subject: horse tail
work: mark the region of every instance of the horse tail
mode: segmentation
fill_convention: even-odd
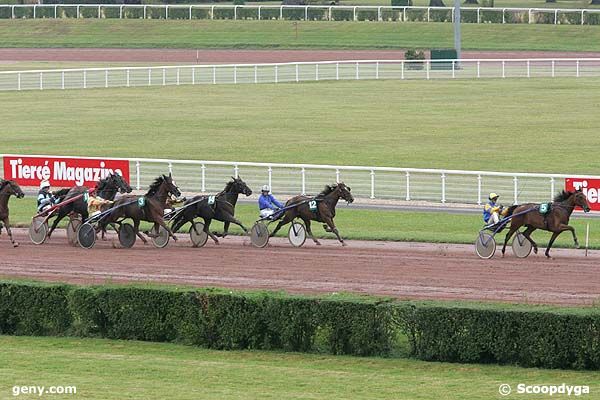
[[[511,205],[507,210],[505,217],[508,217],[512,215],[517,207],[519,207],[519,205]]]

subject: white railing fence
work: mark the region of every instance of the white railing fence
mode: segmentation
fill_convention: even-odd
[[[0,90],[26,90],[71,89],[181,85],[218,84],[245,84],[299,82],[332,80],[425,79],[527,78],[546,77],[600,77],[600,58],[557,58],[555,59],[480,59],[412,61],[404,60],[370,60],[334,61],[259,64],[197,65],[134,67],[4,71],[0,72]]]
[[[387,21],[454,22],[454,7],[426,7],[410,6],[402,7],[380,6],[342,6],[320,5],[295,6],[291,5],[169,5],[157,4],[153,5],[115,4],[0,4],[0,19],[45,18],[108,18],[131,19],[184,19],[273,20],[356,21]],[[600,9],[561,9],[539,8],[519,8],[461,7],[461,22],[470,23],[524,23],[596,25],[600,24]]]
[[[351,187],[355,198],[403,201],[424,201],[446,203],[481,204],[486,201],[489,192],[498,192],[503,195],[503,204],[550,201],[558,191],[564,188],[564,179],[580,175],[518,173],[429,169],[293,164],[239,162],[154,159],[129,158],[131,185],[134,189],[143,190],[159,175],[171,172],[182,191],[193,193],[214,193],[220,191],[232,176],[240,177],[257,193],[263,184],[269,184],[274,192],[282,195],[317,194],[322,190],[324,185],[342,181]],[[584,176],[591,179],[600,179],[598,176]]]

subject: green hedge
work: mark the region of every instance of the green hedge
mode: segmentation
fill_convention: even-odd
[[[319,298],[287,295],[280,293],[242,293],[216,289],[201,289],[145,288],[126,286],[79,287],[70,285],[14,282],[0,282],[0,334],[25,335],[69,335],[87,337],[177,342],[217,349],[275,349],[306,352],[324,352],[334,354],[394,356],[403,353],[425,360],[458,362],[515,364],[531,367],[589,369],[600,369],[600,312],[599,308],[553,309],[547,307],[442,303],[397,301],[368,298],[333,296]]]

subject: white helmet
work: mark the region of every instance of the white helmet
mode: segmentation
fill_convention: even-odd
[[[47,180],[42,180],[40,184],[40,189],[42,189],[46,187],[50,187],[51,186],[49,181]]]
[[[270,192],[270,188],[269,185],[263,185],[261,191],[264,192]]]

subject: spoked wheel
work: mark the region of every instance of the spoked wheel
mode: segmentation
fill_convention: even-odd
[[[250,234],[251,242],[253,246],[260,248],[264,248],[268,244],[269,238],[269,232],[268,228],[266,224],[262,222],[257,222],[252,226]]]
[[[206,243],[208,239],[208,234],[204,230],[204,224],[200,222],[194,222],[190,228],[189,232],[191,241],[192,241],[193,247],[203,247]]]
[[[159,248],[163,248],[169,243],[169,239],[170,239],[169,233],[163,226],[159,226],[157,236],[152,238],[152,241],[155,247]]]
[[[96,232],[94,227],[92,224],[85,222],[87,223],[80,224],[77,231],[77,241],[82,248],[88,249],[92,248],[95,244],[96,238]]]
[[[513,240],[512,245],[513,252],[517,258],[525,258],[529,256],[532,250],[532,244],[521,232],[517,232]]]
[[[293,222],[290,227],[288,233],[288,239],[291,245],[295,247],[301,247],[305,243],[306,237],[306,230],[304,224],[297,222]]]
[[[476,252],[479,257],[483,259],[488,259],[492,258],[495,253],[496,249],[496,242],[494,238],[491,234],[484,232],[480,232],[476,241],[475,246]]]
[[[37,245],[41,245],[47,238],[49,228],[47,223],[43,217],[39,217],[33,219],[31,224],[29,228],[29,235],[32,242]]]
[[[122,223],[118,231],[118,235],[120,244],[125,248],[130,248],[134,245],[136,240],[136,236],[135,231],[132,225],[127,223]]]
[[[76,217],[71,219],[70,220],[67,226],[67,236],[69,244],[76,246],[78,245],[78,235],[77,233],[79,228],[82,224],[82,220],[80,218]]]

